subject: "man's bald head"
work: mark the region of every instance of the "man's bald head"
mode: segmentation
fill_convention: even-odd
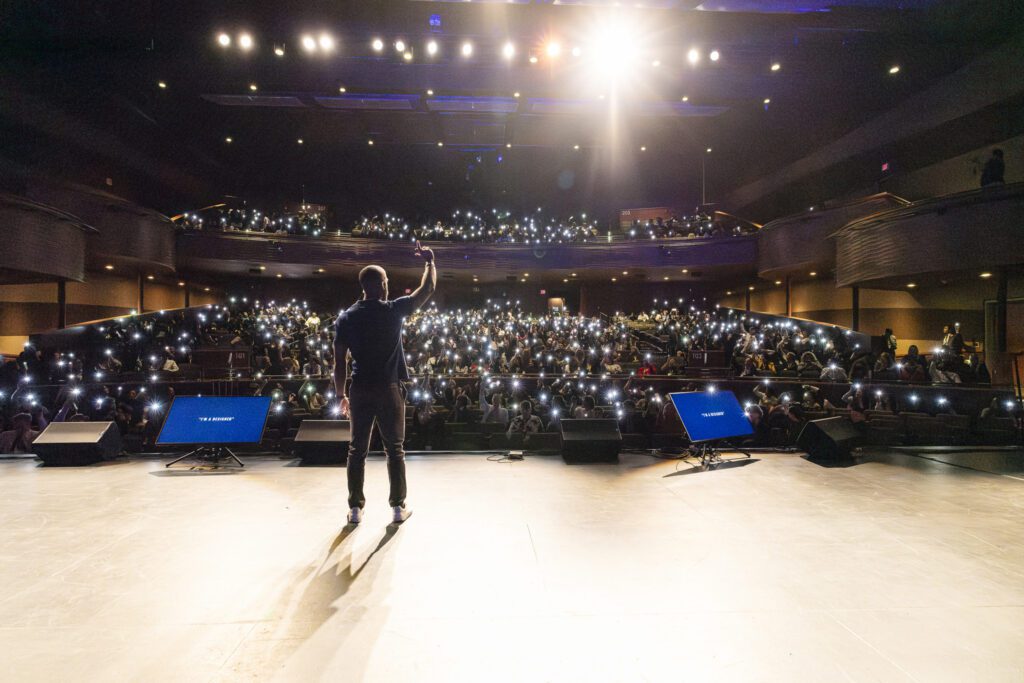
[[[381,267],[377,265],[370,265],[363,268],[360,272],[358,278],[359,282],[364,294],[364,298],[371,299],[387,299],[388,289],[388,282],[386,271]]]

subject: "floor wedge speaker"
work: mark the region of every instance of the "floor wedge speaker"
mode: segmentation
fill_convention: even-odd
[[[82,466],[116,458],[122,450],[122,442],[120,432],[114,422],[53,422],[37,437],[33,444],[33,452],[48,466]]]
[[[563,459],[567,463],[616,462],[623,443],[617,419],[562,419],[560,423]]]
[[[855,425],[845,417],[840,416],[809,421],[803,427],[797,439],[797,445],[806,452],[812,459],[825,461],[849,458],[851,448],[859,443],[861,434]]]
[[[293,444],[293,453],[302,459],[302,463],[318,465],[327,464],[346,464],[349,444],[351,440],[351,429],[349,420],[312,420],[306,419],[301,422]]]

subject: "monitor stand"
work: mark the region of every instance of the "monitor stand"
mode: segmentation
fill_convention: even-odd
[[[720,445],[713,441],[690,444],[690,457],[699,458],[701,466],[708,470],[713,469],[723,462],[719,449]],[[741,453],[751,459],[750,453],[741,449],[726,445],[727,449]]]
[[[169,467],[190,458],[194,459],[200,464],[208,465],[214,467],[221,467],[222,461],[229,460],[233,460],[235,464],[230,466],[244,467],[244,463],[226,446],[201,446],[165,464],[165,467]]]

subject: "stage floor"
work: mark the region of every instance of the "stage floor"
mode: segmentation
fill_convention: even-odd
[[[388,527],[385,465],[379,458],[368,463],[366,521],[354,531],[345,530],[345,469],[306,468],[276,459],[249,459],[244,473],[168,473],[159,460],[136,460],[80,469],[40,468],[31,460],[0,460],[0,520],[0,678],[10,681],[538,681],[1021,681],[1024,668],[1024,476],[1013,462],[992,474],[895,453],[845,469],[825,469],[792,454],[758,454],[750,464],[687,474],[687,466],[639,455],[624,456],[620,465],[567,466],[552,456],[501,464],[471,455],[409,457],[408,472],[412,518],[401,528]]]

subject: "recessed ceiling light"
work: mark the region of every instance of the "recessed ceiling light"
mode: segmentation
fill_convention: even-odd
[[[210,291],[210,287],[204,287],[204,292],[208,292]]]
[[[511,148],[512,146],[512,144],[510,143],[506,143],[506,148]]]
[[[426,45],[426,50],[428,55],[433,56],[437,54],[438,50],[438,45],[436,41],[430,40]]]
[[[233,142],[233,138],[229,136],[225,138],[225,142],[229,144]]]
[[[574,146],[574,150],[579,150],[580,148],[579,144],[575,144]]]
[[[706,153],[710,153],[712,152],[712,148],[711,147],[707,147],[706,149]]]
[[[266,266],[262,265],[258,267],[260,271],[264,271],[266,270]]]
[[[403,59],[408,62],[412,60],[413,59],[413,55],[411,52],[407,51],[403,54]]]
[[[664,276],[663,279],[664,280],[666,281],[669,280],[669,276]]]
[[[425,93],[429,96],[433,96],[434,95],[434,91],[432,89],[428,89]]]
[[[550,57],[554,58],[560,55],[561,48],[560,44],[556,41],[552,41],[547,44],[546,49],[546,54]]]
[[[717,50],[712,50],[709,55],[710,60],[713,61],[717,62],[720,58],[720,52]]]
[[[986,279],[991,277],[993,273],[989,272],[982,272],[980,275],[981,278],[985,278]]]
[[[147,280],[149,280],[151,281],[155,279],[155,276],[153,275],[147,275]]]
[[[700,52],[695,48],[691,48],[687,54],[687,59],[691,65],[695,65],[699,62],[700,58]]]
[[[818,274],[817,273],[816,271],[812,271],[808,274],[812,277],[814,277]]]
[[[894,75],[900,72],[900,66],[898,65],[894,65],[889,68],[888,72],[890,75]]]
[[[115,267],[111,264],[107,264],[103,267],[107,270],[113,270],[114,268]]]
[[[326,52],[334,51],[335,45],[335,39],[330,34],[322,33],[319,37],[318,42],[321,49]]]
[[[406,45],[403,39],[398,39],[394,44],[396,51],[404,53],[406,50]]]
[[[646,151],[646,146],[641,146],[640,149],[641,153],[642,152]]]
[[[347,88],[344,86],[340,86],[339,88],[339,92],[341,93],[345,93],[347,92]]]
[[[917,286],[916,283],[911,282],[906,285],[909,288],[914,288]]]
[[[513,43],[509,41],[504,44],[502,48],[502,54],[505,59],[512,59],[515,54],[515,47]]]
[[[763,104],[768,105],[766,104],[770,104],[771,101],[770,98],[766,98],[763,100]]]
[[[688,273],[688,269],[685,269],[685,268],[680,271],[684,274]]]
[[[231,38],[227,33],[223,33],[218,34],[217,39],[218,44],[223,47],[229,47],[231,43]]]
[[[781,64],[777,62],[775,62],[771,64],[770,70],[774,72],[780,70],[781,68]]]
[[[518,98],[520,97],[520,92],[517,91],[513,93],[513,97]]]
[[[275,45],[274,50],[274,54],[279,57],[283,57],[285,55],[285,51],[283,46],[279,45]]]
[[[750,291],[754,291],[755,289],[755,287],[753,286],[749,286],[748,289]]]
[[[529,58],[529,62],[532,64],[537,64],[538,60],[537,56],[533,55],[532,54]]]
[[[158,83],[158,87],[161,89],[166,89],[167,87],[167,85],[165,81],[159,81]]]
[[[726,294],[731,296],[733,292],[730,290],[731,291],[727,291]]]
[[[461,49],[461,54],[465,57],[470,57],[473,52],[473,44],[467,41],[462,44]]]
[[[688,102],[689,98],[687,95],[683,95],[681,99],[682,102]]]
[[[628,271],[622,271],[622,275],[626,276],[627,274],[628,276]]]
[[[281,278],[284,276],[280,273],[279,273],[277,274],[276,275],[277,278]]]
[[[383,41],[379,38],[375,38],[371,44],[373,50],[377,52],[382,51],[384,46]]]
[[[781,280],[777,280],[773,283],[778,286],[782,284],[782,282]]]
[[[306,34],[301,37],[301,43],[303,47],[306,51],[311,53],[315,52],[317,45],[316,41],[312,35]]]
[[[184,281],[180,281],[177,283],[179,287],[181,287],[185,286],[186,283]]]
[[[373,146],[374,144],[374,140],[370,139],[369,141],[368,139],[368,145]]]
[[[612,282],[616,282],[617,280],[617,278],[616,277],[612,277],[611,280]]]
[[[249,86],[250,91],[256,92],[258,88],[257,84],[253,83],[250,83]]]
[[[238,38],[238,43],[240,48],[245,51],[251,50],[254,45],[253,39],[251,35],[247,33],[241,33]]]
[[[301,145],[304,144],[304,140],[302,138],[298,138],[297,140],[297,144]]]
[[[438,147],[443,147],[444,144],[443,141],[438,141],[437,144]]]

